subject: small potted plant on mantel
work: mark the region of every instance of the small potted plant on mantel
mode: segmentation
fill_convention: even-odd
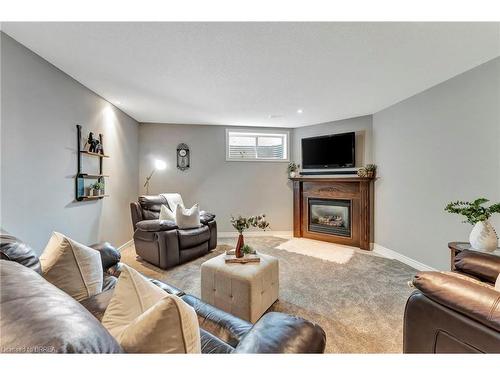
[[[488,207],[482,206],[490,200],[483,198],[479,198],[471,202],[457,201],[448,203],[445,208],[445,211],[463,215],[466,219],[463,223],[469,223],[474,226],[469,236],[469,242],[474,249],[490,251],[494,251],[498,246],[498,237],[493,227],[489,221],[489,218],[495,213],[500,213],[500,203],[493,204]]]
[[[366,166],[359,168],[357,173],[359,177],[361,177],[374,178],[376,173],[377,167],[375,164],[367,164]]]
[[[299,168],[300,168],[300,165],[295,163],[296,162],[290,162],[288,165],[287,170],[289,177],[289,178],[293,178],[297,177]]]
[[[231,223],[238,232],[239,233],[238,240],[235,250],[235,255],[237,259],[243,257],[244,253],[248,253],[251,252],[251,248],[245,245],[244,242],[243,232],[251,227],[253,227],[264,230],[264,231],[269,228],[269,223],[265,220],[266,214],[261,215],[246,217],[239,216],[236,218],[231,215]]]

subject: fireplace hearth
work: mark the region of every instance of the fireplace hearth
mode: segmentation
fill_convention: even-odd
[[[366,250],[370,249],[371,216],[370,189],[373,179],[360,177],[297,177],[292,179],[294,188],[294,237],[301,237],[353,246]]]
[[[309,206],[309,231],[314,232],[332,234],[347,237],[351,237],[351,204],[350,200],[329,199],[322,199],[308,198]]]

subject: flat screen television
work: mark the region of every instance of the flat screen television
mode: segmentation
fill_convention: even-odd
[[[318,169],[341,168],[351,168],[355,166],[355,132],[336,134],[302,139],[302,169]]]

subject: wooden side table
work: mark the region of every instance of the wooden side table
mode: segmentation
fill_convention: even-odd
[[[495,255],[500,257],[500,248],[495,249],[497,250],[492,251],[488,251],[475,249],[467,242],[449,242],[448,246],[450,250],[450,268],[453,272],[455,269],[455,265],[454,267],[455,259],[456,255],[460,252],[464,250],[471,251],[488,254]]]

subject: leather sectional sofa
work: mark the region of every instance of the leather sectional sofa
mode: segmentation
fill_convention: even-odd
[[[39,259],[29,246],[10,235],[2,234],[0,238],[0,280],[2,287],[0,291],[0,308],[2,312],[0,329],[2,333],[0,347],[1,352],[47,352],[78,353],[119,353],[123,351],[117,342],[99,322],[112,296],[120,266],[120,254],[108,242],[91,246],[100,252],[104,273],[103,292],[84,301],[78,302],[42,278]],[[194,308],[198,316],[202,346],[202,353],[321,353],[325,350],[326,337],[322,328],[301,318],[274,312],[265,314],[255,325],[220,310],[172,286],[151,278],[151,282],[168,292],[177,295]]]
[[[192,229],[179,229],[174,222],[166,220],[158,220],[162,204],[170,208],[166,199],[163,195],[151,195],[149,196],[140,196],[138,202],[130,203],[132,221],[134,232],[133,238],[137,255],[146,261],[162,269],[166,269],[204,255],[217,247],[217,227],[214,215],[203,211],[200,214],[201,227]]]
[[[404,353],[500,353],[500,292],[494,289],[493,286],[500,272],[500,257],[489,254],[469,251],[462,251],[455,258],[455,272],[419,272],[413,280],[413,285],[418,289],[410,297],[407,302],[404,317]]]

